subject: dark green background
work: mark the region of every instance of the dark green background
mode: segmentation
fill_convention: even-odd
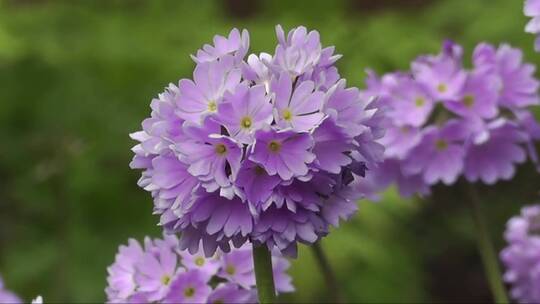
[[[41,293],[47,302],[70,301],[103,301],[107,266],[112,263],[118,246],[130,237],[158,236],[157,218],[151,215],[151,197],[135,185],[140,173],[128,169],[133,143],[128,137],[149,114],[149,101],[169,83],[191,75],[194,65],[189,56],[216,34],[227,34],[232,27],[249,28],[252,52],[273,52],[276,42],[273,26],[281,23],[287,30],[300,24],[319,31],[324,45],[334,45],[344,57],[337,64],[350,85],[362,86],[365,68],[371,67],[380,73],[408,67],[408,63],[418,54],[438,51],[442,39],[451,38],[464,45],[468,59],[475,44],[482,41],[494,43],[508,42],[524,50],[526,60],[540,64],[540,56],[532,51],[534,37],[522,32],[527,20],[522,14],[523,0],[431,0],[251,1],[247,0],[209,1],[14,1],[0,1],[0,272],[9,287],[28,300]],[[401,200],[390,190],[379,203],[361,202],[359,215],[322,241],[348,300],[358,302],[463,301],[490,299],[475,246],[473,226],[466,202],[457,188],[436,187],[434,196],[427,200]],[[504,245],[501,235],[507,218],[537,198],[539,178],[530,164],[522,166],[515,180],[480,189],[487,208],[491,231],[498,249]],[[329,293],[308,249],[303,247],[291,270],[298,292],[284,297],[290,302],[329,301]]]

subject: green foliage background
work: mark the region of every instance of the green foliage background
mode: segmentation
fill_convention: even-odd
[[[509,43],[524,50],[525,59],[540,65],[540,56],[532,51],[534,37],[522,31],[527,20],[522,14],[523,0],[450,0],[226,1],[88,1],[0,0],[0,272],[9,288],[28,300],[41,293],[47,302],[77,302],[104,301],[106,267],[112,263],[118,246],[130,237],[142,239],[144,235],[159,235],[149,195],[135,186],[139,173],[128,169],[133,142],[127,137],[149,113],[149,101],[169,83],[190,75],[194,66],[189,56],[216,34],[226,34],[232,27],[249,28],[252,52],[273,51],[275,44],[274,25],[281,24],[287,29],[300,24],[320,31],[324,45],[334,45],[343,56],[339,63],[340,72],[351,85],[362,86],[366,67],[382,73],[406,68],[417,54],[437,52],[443,39],[450,38],[464,45],[468,57],[477,42]],[[347,299],[354,302],[486,301],[490,299],[475,246],[473,227],[467,205],[458,188],[436,187],[434,195],[427,199],[402,200],[390,189],[379,203],[360,202],[360,213],[323,241]],[[536,201],[539,179],[531,164],[523,165],[514,181],[481,188],[496,245],[499,250],[504,244],[501,236],[506,220],[522,206]],[[298,302],[328,301],[332,291],[327,289],[308,248],[302,247],[298,259],[293,261],[292,274],[298,292],[283,297],[285,301]],[[244,6],[250,8],[248,16],[238,17]]]

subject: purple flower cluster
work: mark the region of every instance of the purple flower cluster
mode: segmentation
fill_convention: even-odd
[[[526,24],[525,31],[536,35],[536,39],[534,45],[535,51],[540,52],[540,0],[526,0],[524,7],[524,14],[527,16],[533,18]]]
[[[411,63],[411,71],[390,73],[379,77],[370,71],[367,81],[367,89],[361,93],[365,99],[379,95],[381,107],[384,107],[389,118],[386,122],[387,133],[379,142],[386,146],[384,163],[373,171],[357,185],[363,191],[375,193],[396,182],[402,196],[409,196],[415,193],[428,194],[431,186],[440,182],[450,186],[462,175],[470,182],[482,181],[487,184],[493,184],[499,180],[507,180],[513,177],[516,164],[525,162],[528,154],[534,162],[536,158],[533,142],[540,138],[540,127],[527,107],[538,104],[540,100],[538,94],[539,82],[534,77],[535,66],[522,62],[522,51],[503,44],[498,48],[485,43],[478,44],[473,53],[473,69],[467,69],[463,67],[462,48],[450,41],[446,41],[440,54],[421,56]]]
[[[213,45],[205,45],[192,57],[196,64],[192,79],[181,79],[177,86],[172,84],[151,103],[152,113],[142,124],[143,130],[132,134],[132,138],[141,142],[133,148],[135,155],[130,167],[144,170],[138,184],[153,195],[155,213],[161,215],[160,224],[169,233],[181,232],[180,247],[196,254],[201,243],[206,255],[211,257],[218,247],[227,253],[232,245],[238,248],[248,241],[295,256],[298,242],[311,243],[328,234],[330,225],[338,226],[340,219],[348,219],[355,211],[360,192],[351,190],[369,168],[382,158],[383,147],[375,141],[382,136],[381,117],[374,102],[362,99],[358,88],[348,88],[333,64],[341,57],[334,54],[334,47],[322,48],[318,32],[299,27],[292,30],[286,36],[281,26],[276,26],[278,44],[273,55],[265,53],[247,55],[249,43],[248,31],[232,30],[228,37],[216,36]]]
[[[226,253],[219,251],[213,256],[208,258],[201,254],[192,255],[186,251],[178,251],[178,239],[171,235],[165,235],[163,239],[155,239],[145,238],[143,245],[133,239],[129,240],[128,245],[121,245],[114,263],[108,268],[108,286],[106,290],[108,302],[113,303],[257,303],[257,296],[251,246],[247,245],[239,249]],[[275,254],[272,259],[276,292],[290,292],[295,290],[286,271],[289,267],[289,261]]]
[[[521,211],[521,215],[512,218],[508,221],[505,236],[508,246],[502,250],[500,256],[506,267],[504,278],[507,283],[511,284],[511,296],[520,303],[540,303],[540,205],[525,206]]]

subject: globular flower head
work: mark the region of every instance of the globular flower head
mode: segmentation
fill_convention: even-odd
[[[279,25],[276,29],[278,43],[274,54],[264,53],[247,55],[249,37],[246,31],[233,30],[228,37],[215,36],[213,45],[206,45],[193,56],[196,65],[192,79],[181,79],[177,86],[172,85],[152,103],[152,115],[143,124],[143,130],[131,136],[140,143],[133,148],[135,155],[130,167],[144,170],[138,184],[153,195],[155,213],[160,215],[160,225],[168,232],[181,234],[179,246],[193,254],[199,252],[200,245],[208,258],[217,250],[228,251],[249,242],[295,255],[297,242],[311,244],[327,234],[331,226],[337,226],[340,220],[349,218],[356,209],[353,205],[362,193],[348,190],[382,160],[383,146],[377,142],[384,134],[383,117],[376,101],[362,98],[359,88],[347,87],[345,79],[341,79],[335,64],[340,57],[333,47],[322,48],[318,31],[309,31],[304,27],[295,28],[286,35]],[[416,93],[412,92],[403,97],[408,98]],[[418,87],[419,94],[425,90]]]
[[[508,221],[505,233],[505,238],[508,243],[507,247],[502,250],[500,254],[501,259],[506,267],[504,275],[504,280],[511,285],[511,289],[510,296],[520,303],[538,303],[540,300],[540,216],[540,205],[531,205],[523,208],[520,215],[512,218]]]
[[[379,77],[370,71],[366,80],[367,88],[360,93],[364,100],[376,95],[389,118],[381,123],[387,128],[386,134],[377,141],[386,147],[384,164],[375,168],[356,184],[359,191],[363,191],[373,196],[393,183],[397,184],[401,195],[408,196],[414,194],[429,194],[429,188],[439,182],[452,186],[462,175],[470,182],[480,181],[486,184],[493,184],[500,180],[506,180],[514,177],[516,165],[525,162],[528,154],[533,161],[538,160],[532,143],[540,138],[540,128],[527,106],[539,104],[538,82],[533,75],[535,66],[522,62],[521,51],[504,44],[497,48],[485,43],[478,44],[473,53],[473,67],[469,69],[463,67],[463,49],[452,41],[445,41],[440,54],[419,56],[413,63],[411,71],[389,73]]]
[[[121,246],[113,264],[108,269],[108,285],[106,289],[108,302],[113,303],[213,303],[221,301],[225,303],[253,303],[256,298],[255,278],[251,246],[246,245],[242,248],[233,250],[229,253],[218,251],[210,258],[205,257],[203,253],[192,254],[186,251],[181,251],[178,240],[175,236],[167,235],[162,239],[154,239],[146,238],[143,246],[135,240],[130,239],[128,245]],[[289,262],[277,253],[272,256],[276,293],[290,292],[294,290],[290,277],[286,272],[289,267]]]

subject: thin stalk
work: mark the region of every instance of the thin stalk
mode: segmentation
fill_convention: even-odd
[[[265,304],[269,304],[276,303],[274,282],[273,273],[271,254],[267,247],[263,246],[257,246],[253,245],[253,256],[256,280],[256,284],[258,292],[259,303]]]
[[[335,275],[325,254],[319,241],[315,243],[311,246],[318,264],[320,268],[325,280],[329,291],[330,289],[333,299],[333,303],[344,303],[344,299],[342,295]]]
[[[503,283],[498,260],[489,232],[487,222],[480,197],[474,185],[468,183],[468,194],[476,229],[478,241],[478,247],[484,268],[490,287],[493,296],[496,303],[509,303],[505,287]]]

